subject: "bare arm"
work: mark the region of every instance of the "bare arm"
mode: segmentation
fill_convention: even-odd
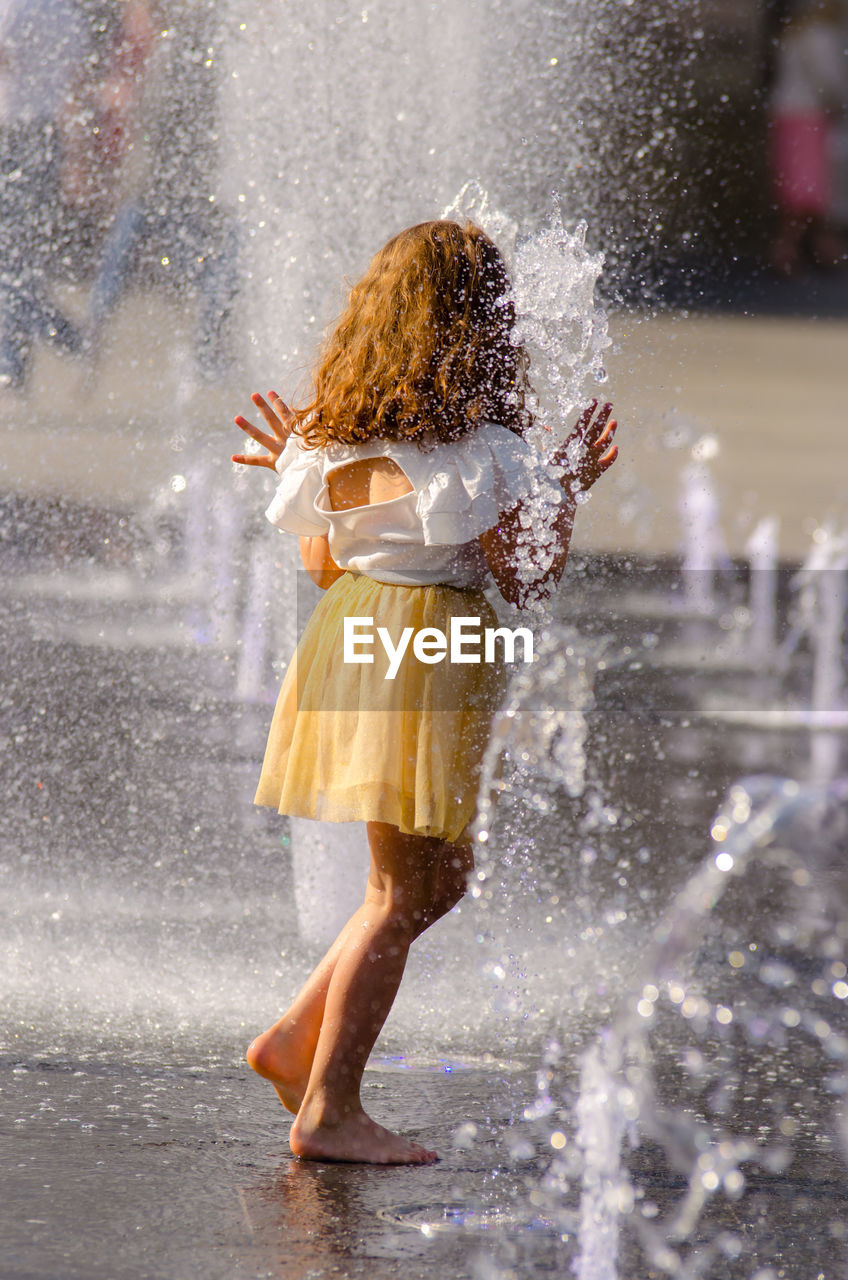
[[[313,582],[324,591],[331,586],[345,571],[336,564],[329,551],[328,538],[325,536],[299,537],[299,546],[302,563]]]
[[[292,413],[276,392],[270,391],[267,402],[258,392],[253,394],[252,401],[259,410],[271,431],[270,435],[239,415],[234,420],[237,426],[264,448],[267,452],[232,455],[232,461],[243,465],[264,467],[275,470],[275,464],[291,433],[294,420]],[[310,578],[324,591],[344,572],[331,557],[327,536],[303,536],[298,539],[302,563]]]
[[[549,592],[560,579],[565,568],[573,527],[576,505],[573,497],[569,496],[564,500],[553,526],[553,531],[557,549],[552,563],[544,575],[534,582],[528,582],[518,575],[519,538],[523,530],[520,521],[521,503],[502,517],[498,525],[480,536],[479,540],[490,569],[501,594],[510,603],[521,607],[532,597]]]
[[[610,416],[612,406],[607,403],[596,417],[597,401],[593,401],[581,416],[564,446],[553,457],[553,462],[569,467],[562,480],[564,498],[552,528],[556,547],[553,562],[537,580],[528,583],[519,576],[519,554],[522,529],[520,518],[522,503],[503,515],[497,526],[480,536],[479,540],[488,564],[502,596],[510,603],[521,606],[531,598],[550,594],[564,572],[572,534],[576,509],[575,491],[589,489],[614,462],[618,454],[617,446],[611,442],[618,424]]]

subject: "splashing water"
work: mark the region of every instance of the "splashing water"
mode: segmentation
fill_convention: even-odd
[[[521,519],[524,532],[519,539],[517,554],[519,578],[530,584],[551,565],[558,546],[552,527],[560,503],[562,478],[576,469],[583,450],[582,440],[572,434],[575,418],[588,399],[587,384],[606,381],[602,355],[610,345],[607,314],[594,296],[604,261],[603,253],[590,253],[586,247],[586,223],[579,223],[572,233],[565,228],[558,195],[554,194],[544,227],[522,227],[510,216],[490,205],[488,194],[478,182],[468,182],[441,216],[474,221],[499,245],[511,279],[516,318],[515,337],[529,352],[532,389],[529,406],[536,420],[529,437],[543,458],[549,458],[568,441],[565,460],[540,468],[534,478],[534,488],[525,501]],[[542,601],[530,601],[530,607],[544,616],[547,609]],[[589,494],[576,492],[576,502],[585,504]]]
[[[527,1121],[556,1117],[549,1143],[558,1153],[534,1195],[547,1195],[546,1212],[571,1232],[570,1187],[581,1186],[576,1271],[582,1280],[628,1279],[646,1265],[677,1280],[693,1280],[720,1266],[729,1277],[779,1274],[761,1267],[798,1259],[794,1238],[805,1182],[831,1188],[844,1183],[845,1124],[833,1107],[845,1091],[848,1044],[844,1026],[848,908],[838,857],[847,837],[848,793],[843,782],[805,786],[793,780],[764,777],[735,783],[710,826],[716,848],[675,899],[636,968],[637,978],[613,964],[625,993],[623,1010],[580,1058],[580,1083],[575,1102],[550,1082],[556,1066],[547,1066],[536,1103],[524,1113]],[[607,645],[595,653],[575,630],[554,623],[543,640],[546,672],[524,672],[513,684],[486,765],[479,838],[485,846],[492,837],[492,790],[501,797],[515,795],[524,810],[549,811],[557,787],[575,797],[586,785],[586,741],[594,672],[617,664]],[[825,1203],[804,1237],[824,1257],[839,1249],[838,1204]],[[830,572],[834,607],[844,611],[845,591],[837,572]],[[574,966],[574,949],[567,934],[560,954],[564,970]],[[500,774],[494,758],[505,749],[514,771]],[[572,1034],[556,1028],[557,1041],[581,1035],[578,1005]],[[575,1140],[567,1139],[562,1106],[569,1107]],[[622,1149],[627,1132],[639,1135],[630,1156]],[[652,1189],[665,1177],[668,1190],[660,1196]],[[563,928],[578,928],[563,915]]]
[[[246,553],[241,522],[245,501],[233,488],[228,466],[216,462],[207,475],[193,470],[166,513],[185,518],[187,555],[180,592],[165,577],[173,568],[172,545],[163,541],[161,556],[141,574],[163,608],[188,609],[189,625],[179,638],[185,649],[186,631],[197,649],[187,653],[176,684],[162,663],[161,700],[179,704],[180,737],[171,734],[157,705],[140,708],[141,696],[111,705],[107,717],[95,723],[83,747],[68,733],[64,744],[54,730],[45,788],[29,774],[37,753],[29,748],[12,803],[27,818],[18,820],[26,838],[9,844],[8,875],[16,881],[31,859],[37,893],[20,898],[20,939],[13,930],[7,990],[18,1004],[21,1026],[34,1022],[33,1009],[43,1012],[48,1029],[56,1007],[68,1023],[81,1026],[91,1043],[100,1044],[103,1028],[122,1020],[129,1039],[156,1056],[174,1038],[175,1030],[204,1031],[213,1009],[216,1035],[221,1024],[236,1040],[246,1012],[262,1010],[270,982],[291,983],[293,961],[287,951],[296,930],[288,883],[269,895],[264,886],[278,883],[281,867],[276,829],[267,856],[267,871],[256,865],[262,847],[261,830],[231,815],[249,811],[249,793],[240,793],[240,771],[253,776],[258,739],[247,733],[243,743],[224,714],[215,734],[201,738],[197,770],[186,758],[198,711],[208,723],[210,707],[203,704],[203,688],[235,690],[243,703],[267,696],[271,651],[287,651],[291,613],[276,619],[273,611],[283,614],[294,571],[270,545],[250,548],[251,569],[245,588],[236,590],[234,580],[219,567]],[[226,10],[229,25],[246,33],[231,39],[225,83],[233,95],[242,84],[243,110],[222,112],[236,145],[223,148],[230,158],[224,166],[227,206],[238,212],[245,280],[250,281],[247,324],[255,329],[250,356],[263,368],[278,368],[289,386],[302,368],[301,351],[311,346],[316,323],[337,280],[401,220],[419,216],[422,199],[441,201],[468,170],[465,154],[449,149],[459,136],[479,152],[481,139],[470,132],[488,113],[467,111],[457,127],[456,99],[446,93],[445,55],[460,65],[464,101],[474,101],[470,82],[491,71],[494,42],[506,47],[501,31],[482,34],[475,8],[438,3],[439,22],[432,22],[431,6],[409,7],[417,25],[409,45],[428,54],[405,61],[399,3],[387,4],[366,23],[367,10],[338,12],[330,23],[323,7],[308,4],[298,11],[233,0]],[[661,48],[656,32],[662,22],[690,28],[698,5],[686,3],[676,12],[648,14],[646,5],[594,5],[580,0],[551,10],[544,6],[526,23],[526,6],[506,5],[516,22],[491,25],[512,30],[517,45],[533,40],[546,57],[532,57],[533,66],[559,78],[562,109],[552,113],[549,100],[532,88],[525,96],[537,105],[541,138],[555,124],[557,162],[585,187],[587,166],[573,160],[593,160],[597,191],[593,206],[600,210],[614,196],[624,205],[629,184],[609,181],[609,174],[621,174],[648,153],[645,166],[658,166],[654,184],[674,187],[675,222],[665,234],[673,243],[687,217],[680,166],[675,160],[673,128],[666,122],[643,129],[656,107],[677,92],[679,73],[669,65],[658,99],[655,75],[638,75],[643,90],[633,112],[618,113],[617,129],[608,129],[610,112],[583,109],[587,93],[599,104],[618,99],[609,39],[614,34],[624,59],[642,69],[655,65],[653,50]],[[637,1108],[645,1130],[654,1134],[663,1150],[682,1149],[686,1184],[682,1202],[662,1224],[639,1209],[639,1228],[648,1234],[645,1247],[657,1269],[694,1275],[704,1256],[686,1258],[678,1237],[696,1234],[718,1186],[731,1199],[739,1190],[740,1163],[756,1146],[754,1138],[743,1136],[698,1148],[700,1130],[677,1117],[665,1128],[654,1077],[621,1077],[635,1066],[616,1037],[609,1034],[585,1057],[576,1144],[583,1156],[581,1258],[583,1280],[598,1280],[617,1271],[624,1224],[632,1223],[634,1177],[627,1167],[621,1145]],[[490,207],[484,191],[465,187],[456,200],[483,224],[506,254],[511,270],[521,338],[530,348],[538,418],[550,430],[538,432],[539,448],[547,451],[564,440],[590,381],[604,383],[604,351],[609,345],[605,315],[594,296],[604,257],[587,249],[585,223],[567,230],[557,201],[545,226],[520,224]],[[529,806],[563,824],[556,791],[575,799],[586,793],[588,771],[586,742],[594,695],[594,675],[604,660],[602,647],[582,639],[576,631],[551,630],[538,668],[512,687],[498,742],[520,769],[513,781],[497,779],[492,755],[487,763],[487,779],[494,787],[513,788]],[[706,1003],[732,1021],[709,1026],[720,1036],[744,1023],[729,998],[707,1002],[688,976],[674,972],[674,957],[690,946],[719,904],[715,887],[744,889],[746,883],[713,864],[691,901],[678,899],[670,935],[658,938],[645,980],[631,994],[631,1003],[650,1005],[654,1014],[632,1013],[626,1048],[631,1055],[641,1051],[661,1019],[659,993],[669,997],[663,1015],[678,1018],[670,1045],[681,1044],[680,1027],[698,1031]],[[487,1047],[494,1043],[491,1008],[474,982],[476,924],[470,912],[452,924],[451,947],[458,938],[468,973],[467,991],[458,991],[447,964],[436,963],[396,1010],[403,1037],[415,1049],[455,1034],[465,1043],[476,1033],[476,1044]],[[773,1027],[761,991],[745,1033],[761,1040],[793,1029],[784,1019],[797,1012],[801,1029],[842,1074],[836,1015],[815,1008],[809,990],[803,999],[801,966],[795,965],[796,979],[787,976],[792,966],[782,952],[763,964],[746,946],[741,974],[748,975],[757,959],[756,979],[767,994],[788,990],[799,995],[792,1005],[783,998]],[[563,919],[552,908],[553,927],[538,935],[552,973],[542,996],[558,1018],[557,998],[567,981],[571,941]],[[116,690],[159,689],[154,665],[140,666],[133,654],[133,664],[114,664]],[[777,847],[759,848],[756,866],[767,867],[774,883],[806,872],[806,860],[779,859]],[[199,667],[200,647],[238,650],[237,680]],[[93,631],[100,639],[99,661],[105,665],[110,631],[99,615],[115,608],[117,598],[108,598],[108,585],[101,571]],[[686,1058],[695,1078],[717,1088],[721,1062],[689,1043]],[[838,1005],[848,996],[838,954],[830,953],[824,992],[813,997]],[[428,111],[420,113],[424,124],[413,136],[404,91],[411,78],[425,86]],[[513,134],[525,128],[507,75],[498,75],[503,117]],[[521,167],[521,153],[488,118],[489,149],[504,156],[506,165]],[[523,1022],[504,998],[524,1051],[534,1052],[542,1011]],[[259,104],[254,86],[270,82],[272,70],[277,83],[298,83],[282,114],[274,92]],[[559,477],[551,473],[549,490],[534,496],[531,522],[544,519]],[[77,806],[97,815],[88,826],[69,820],[75,775],[80,779]],[[53,649],[39,654],[39,665],[56,661],[55,683],[64,683],[56,632],[48,631]],[[133,746],[103,725],[120,717],[134,729]],[[534,927],[529,904],[518,907],[523,948]],[[40,686],[27,729],[32,733],[45,718]],[[62,620],[58,642],[88,640]],[[100,779],[118,775],[127,782],[126,794],[103,787]],[[102,905],[91,902],[90,880],[106,880]],[[820,953],[833,942],[809,926],[808,935]],[[576,142],[568,141],[568,124],[579,116],[588,118],[587,131],[571,130]],[[207,171],[214,171],[205,144],[192,153]],[[549,841],[549,862],[559,859],[563,839]],[[797,884],[802,903],[821,902],[803,884]],[[773,1141],[762,1157],[780,1161],[780,1143]],[[106,413],[107,423],[125,415],[124,401]],[[385,157],[386,169],[374,174],[370,153]],[[612,235],[605,238],[611,258],[623,248]],[[272,157],[261,176],[255,170],[255,156]],[[432,136],[447,139],[447,162],[444,148],[428,149]],[[352,82],[337,75],[338,67],[358,68]],[[781,929],[795,927],[784,910],[775,919]],[[333,172],[338,199],[328,194],[326,172]],[[530,190],[529,175],[520,173],[514,189]],[[757,828],[764,841],[780,827],[776,817],[772,827]],[[63,849],[76,843],[85,853],[78,861]],[[137,881],[149,885],[149,904],[144,906]],[[194,807],[193,795],[211,793],[206,805]],[[491,812],[484,809],[482,837],[491,828]],[[185,938],[194,938],[193,958],[185,958]],[[586,213],[588,203],[583,193],[572,207]],[[832,645],[824,672],[836,672]],[[844,847],[844,834],[829,832],[837,848]],[[744,900],[744,894],[724,893],[722,901]],[[75,714],[84,721],[89,708],[81,702]],[[633,131],[632,145],[621,145],[624,131]],[[355,139],[341,126],[357,121]],[[668,791],[672,792],[680,772],[672,777],[669,763]],[[233,849],[249,849],[249,857],[234,857]],[[208,430],[201,413],[193,427]],[[104,814],[114,829],[101,832]],[[525,963],[519,946],[515,971]],[[33,946],[31,922],[35,922],[38,946]],[[636,185],[645,190],[643,165]],[[169,326],[162,326],[165,344],[170,340]],[[376,50],[385,50],[384,61],[375,61]],[[209,787],[210,769],[216,769],[214,786]],[[433,93],[434,68],[441,77]],[[603,132],[598,146],[591,129]],[[69,898],[63,876],[74,886]],[[732,821],[754,822],[752,814]],[[558,40],[545,47],[554,29]],[[44,850],[37,863],[31,850]],[[189,64],[208,67],[212,59]],[[431,109],[440,113],[435,129]],[[737,796],[732,807],[745,810]],[[161,654],[162,632],[155,635]],[[550,170],[537,161],[540,174]],[[845,591],[832,597],[835,606]],[[658,239],[652,225],[649,240]]]
[[[633,1207],[633,1192],[621,1159],[621,1148],[628,1122],[622,1096],[625,1091],[618,1074],[621,1068],[619,1043],[613,1033],[603,1037],[585,1053],[581,1070],[580,1093],[576,1108],[577,1133],[576,1138],[583,1160],[579,1235],[580,1253],[575,1268],[578,1280],[616,1280],[621,1215]],[[627,1089],[627,1097],[632,1100],[632,1092]]]
[[[473,219],[497,243],[508,265],[517,320],[515,339],[526,346],[531,356],[531,378],[537,400],[532,409],[549,430],[540,432],[538,442],[545,453],[565,440],[577,411],[584,404],[587,382],[605,383],[607,376],[602,357],[611,344],[607,314],[594,295],[604,264],[603,252],[591,253],[586,247],[586,222],[579,222],[572,232],[564,226],[560,197],[554,192],[545,226],[533,229],[520,226],[506,214],[490,206],[488,195],[478,183],[468,183],[442,216]]]
[[[792,1150],[792,1141],[810,1121],[801,1109],[787,1109],[782,1089],[792,1088],[797,1098],[812,1087],[799,1077],[792,1085],[793,1067],[766,1065],[786,1053],[787,1037],[797,1030],[793,1045],[794,1071],[833,1074],[822,1082],[835,1100],[845,1090],[848,1038],[840,1027],[841,1002],[848,994],[842,957],[848,932],[848,901],[838,886],[833,850],[840,830],[845,836],[845,787],[805,788],[790,780],[755,778],[735,784],[712,827],[718,848],[687,883],[656,930],[642,969],[626,997],[621,1014],[582,1057],[580,1093],[576,1104],[577,1141],[583,1153],[579,1256],[575,1268],[580,1280],[616,1280],[620,1230],[626,1221],[636,1234],[649,1265],[680,1280],[705,1274],[722,1260],[728,1267],[749,1245],[716,1225],[716,1197],[734,1204],[759,1166],[768,1178],[801,1161],[796,1177],[818,1180],[810,1152]],[[631,1174],[621,1151],[626,1129],[637,1121],[640,1140],[655,1144],[662,1155],[648,1157],[654,1169],[666,1158],[682,1178],[663,1216],[639,1188],[639,1167]],[[730,936],[735,926],[758,938],[751,950],[730,949],[729,966],[737,990],[735,998],[723,987],[714,1003],[705,992],[706,976],[717,962],[710,951],[711,938]],[[759,871],[772,904],[776,886],[784,880],[791,891],[785,912],[776,912],[761,929],[746,922],[753,886],[750,877]],[[757,1087],[725,1062],[732,1027],[739,1028],[736,1055],[750,1071],[766,1075],[766,1092],[755,1102]],[[807,965],[818,955],[828,977],[812,981],[812,996],[804,995],[804,957]],[[837,1116],[818,1121],[819,1136],[828,1131],[848,1154]],[[687,1077],[687,1085],[669,1100],[673,1069]],[[757,988],[738,989],[738,976],[747,964]],[[825,841],[804,839],[810,827],[827,833]],[[829,1016],[819,1007],[825,996],[833,996]],[[760,1247],[768,1248],[768,1232],[758,1233]],[[715,918],[725,896],[724,920]],[[763,1123],[753,1129],[751,1110]]]
[[[585,639],[572,629],[552,625],[543,631],[535,647],[536,662],[517,670],[511,680],[505,701],[494,723],[483,768],[478,821],[478,838],[485,843],[494,817],[494,798],[510,790],[520,793],[524,802],[543,811],[550,807],[550,791],[563,786],[570,797],[583,795],[586,778],[585,742],[588,729],[587,716],[593,704],[593,675],[602,662],[607,642]],[[500,776],[502,754],[507,753],[515,771],[505,779]]]

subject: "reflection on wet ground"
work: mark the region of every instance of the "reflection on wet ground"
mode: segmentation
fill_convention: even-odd
[[[288,1122],[272,1095],[240,1065],[129,1068],[118,1059],[98,1061],[3,1061],[3,1139],[7,1154],[3,1218],[4,1276],[144,1277],[311,1277],[322,1274],[396,1276],[399,1264],[409,1276],[431,1274],[434,1266],[465,1275],[479,1233],[425,1231],[418,1225],[441,1218],[448,1201],[473,1212],[522,1182],[505,1157],[495,1136],[519,1098],[515,1076],[477,1069],[446,1076],[424,1070],[367,1072],[364,1100],[387,1121],[440,1146],[445,1158],[433,1169],[384,1169],[306,1164],[290,1157],[285,1138]],[[451,1147],[451,1134],[470,1113],[480,1115],[484,1104],[491,1113],[472,1150]]]
[[[60,1275],[82,1280],[149,1276],[308,1279],[322,1275],[408,1277],[567,1274],[576,1252],[579,1185],[561,1194],[554,1213],[541,1188],[551,1149],[509,1141],[524,1102],[534,1092],[531,1072],[480,1068],[438,1073],[412,1067],[401,1075],[376,1067],[367,1072],[364,1100],[383,1119],[442,1151],[440,1164],[419,1170],[309,1164],[290,1157],[285,1138],[288,1123],[273,1097],[241,1064],[222,1063],[211,1046],[197,1066],[130,1066],[119,1056],[75,1059],[4,1058],[1,1065],[3,1107],[0,1129],[4,1149],[3,1276],[9,1280]],[[754,1262],[792,1280],[844,1275],[846,1183],[835,1161],[808,1177],[751,1173],[745,1193],[733,1201],[717,1198],[693,1243],[727,1233],[728,1249],[712,1276],[748,1277]],[[638,1196],[634,1213],[649,1220],[683,1195],[686,1179],[649,1143],[628,1160]],[[620,1275],[634,1279],[651,1274],[629,1233],[623,1243]],[[733,1264],[748,1240],[757,1240],[758,1253]],[[469,1137],[469,1116],[478,1118],[473,1139]]]
[[[618,655],[595,677],[584,794],[573,799],[553,783],[540,786],[529,811],[504,806],[495,892],[446,920],[422,946],[366,1081],[366,1103],[382,1121],[411,1133],[443,1153],[436,1167],[396,1170],[303,1164],[287,1154],[287,1115],[241,1060],[242,1048],[295,985],[313,957],[298,938],[285,825],[249,805],[269,709],[234,701],[229,654],[192,638],[190,617],[152,617],[139,602],[89,609],[84,623],[61,598],[46,603],[9,591],[2,610],[4,827],[0,864],[5,904],[0,1126],[5,1168],[2,1226],[4,1277],[211,1277],[419,1276],[496,1277],[567,1274],[577,1248],[580,1177],[550,1178],[560,1137],[569,1143],[579,1050],[613,1014],[659,912],[704,856],[717,801],[734,778],[756,772],[802,777],[810,759],[806,729],[769,730],[720,718],[714,700],[763,708],[802,696],[807,672],[803,653],[788,677],[721,656],[713,622],[645,612],[645,603],[618,608],[633,578],[621,567],[574,584],[567,614],[585,636],[611,635]],[[691,1243],[724,1240],[709,1276],[798,1280],[844,1274],[847,1185],[833,1141],[824,1067],[729,1038],[715,1027],[692,1047],[714,1065],[706,1083],[731,1087],[744,1124],[793,1138],[793,1160],[749,1167],[738,1195],[713,1198]],[[626,1156],[636,1196],[622,1243],[621,1280],[649,1276],[633,1223],[652,1221],[685,1194],[685,1177],[667,1150],[645,1142]],[[756,943],[756,925],[744,905],[693,956],[704,986],[719,981],[735,938]],[[658,1037],[655,1067],[659,1080],[696,1112],[702,1101],[680,1077],[681,1046]],[[563,1042],[554,1087],[536,1072],[552,1034]],[[533,1113],[542,1085],[558,1100],[559,1112]],[[823,981],[813,959],[806,984]],[[132,631],[146,620],[144,644]]]

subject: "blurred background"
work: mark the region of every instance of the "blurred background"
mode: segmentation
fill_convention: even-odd
[[[2,0],[0,38],[0,546],[6,667],[2,730],[10,835],[3,864],[11,886],[29,866],[35,891],[48,878],[149,888],[157,928],[162,894],[227,883],[257,902],[293,865],[279,858],[280,824],[249,806],[268,713],[294,638],[295,548],[261,517],[273,480],[267,472],[236,474],[229,457],[241,442],[232,421],[256,388],[303,395],[318,339],[370,256],[399,226],[472,205],[524,271],[525,306],[544,319],[575,390],[560,418],[593,393],[615,400],[621,459],[578,518],[574,562],[631,616],[620,625],[590,599],[589,628],[637,634],[659,667],[682,681],[684,703],[701,705],[697,679],[729,642],[725,686],[763,662],[778,685],[746,691],[756,705],[798,696],[785,690],[786,645],[825,662],[816,705],[832,708],[844,685],[839,608],[848,477],[845,404],[848,397],[848,134],[845,6],[832,1],[572,0],[530,5],[524,0],[385,0],[359,5],[307,0],[295,7],[244,0]],[[744,764],[801,777],[809,765],[807,739],[755,737],[721,761],[720,736],[686,739],[672,784],[658,720],[656,794],[649,805],[661,819],[673,797],[698,849],[722,783]],[[655,626],[669,599],[630,602],[642,568],[684,569],[686,606],[708,629],[681,660],[681,637]],[[830,570],[831,631],[823,599],[788,590],[796,566]],[[827,739],[813,772],[825,778],[837,772],[842,738]],[[22,989],[41,990],[28,947],[16,945]],[[579,617],[578,580],[564,586],[563,616]],[[688,763],[716,751],[709,787]],[[573,693],[567,680],[557,694],[566,712]],[[91,971],[85,999],[102,995]]]
[[[820,708],[832,708],[844,687],[840,611],[848,482],[845,403],[848,398],[848,134],[845,6],[834,1],[578,0],[528,4],[525,0],[384,0],[358,5],[309,0],[295,7],[244,0],[3,0],[0,45],[0,549],[7,670],[2,729],[9,797],[8,884],[30,865],[36,886],[73,868],[101,885],[101,856],[117,882],[150,888],[156,922],[162,883],[190,898],[192,883],[235,884],[254,898],[280,875],[279,829],[249,806],[270,701],[293,643],[295,550],[261,518],[272,480],[267,472],[235,473],[229,456],[241,443],[232,422],[256,388],[303,395],[318,339],[371,254],[396,229],[469,199],[517,260],[533,256],[552,227],[554,254],[523,281],[530,313],[553,305],[554,352],[570,361],[575,397],[611,396],[620,422],[620,461],[579,516],[573,562],[611,570],[612,597],[632,592],[639,566],[685,569],[687,606],[708,628],[684,661],[676,633],[654,658],[683,681],[684,700],[700,706],[693,654],[737,645],[724,670],[728,696],[753,662],[783,680],[787,657],[778,640],[829,663],[816,684]],[[807,767],[807,740],[754,738],[716,762],[710,786],[686,766],[722,740],[689,738],[672,786],[658,722],[656,814],[675,795],[699,847],[722,783],[744,764],[801,777]],[[824,596],[797,608],[785,574],[800,565],[831,570],[834,627],[824,635]],[[641,648],[657,646],[664,600],[631,606]],[[837,772],[842,739],[836,735],[813,770],[825,778]],[[756,705],[796,695],[745,686]],[[565,584],[564,616],[579,615],[575,584]],[[202,816],[211,786],[217,826]],[[21,958],[24,986],[41,981]]]
[[[401,226],[468,206],[523,263],[528,313],[541,315],[576,396],[614,400],[621,458],[582,510],[547,656],[517,687],[509,783],[474,897],[420,943],[368,1080],[406,1126],[411,1085],[388,1072],[414,1065],[427,1140],[465,1163],[453,1194],[491,1203],[496,1172],[526,1189],[562,1148],[573,1200],[582,1176],[573,1123],[578,1050],[624,1008],[652,1034],[669,956],[658,943],[649,984],[630,996],[657,919],[697,867],[715,877],[714,844],[733,828],[747,876],[679,917],[664,1076],[682,1125],[690,1086],[709,1093],[704,1125],[754,1134],[777,1181],[767,1202],[721,1200],[720,1236],[744,1222],[761,1268],[806,1280],[811,1256],[844,1274],[844,1189],[844,1170],[830,1101],[844,1095],[846,726],[845,619],[848,578],[848,13],[840,0],[64,0],[0,0],[0,761],[4,826],[0,849],[0,1128],[18,1162],[4,1217],[6,1260],[16,1275],[106,1275],[107,1239],[127,1275],[225,1275],[260,1274],[230,1263],[281,1150],[277,1099],[246,1086],[243,1047],[284,1005],[360,886],[363,835],[299,827],[251,805],[272,702],[295,636],[295,547],[262,519],[272,476],[231,466],[252,390],[302,396],[319,338],[372,253]],[[453,1097],[479,1120],[479,1139],[419,1083],[439,1057],[481,1073]],[[297,1272],[288,1257],[261,1274],[311,1275],[327,1223],[303,1221]],[[357,1240],[377,1231],[372,1201],[351,1217],[343,1173],[326,1203]],[[789,890],[757,845],[777,832],[792,873]],[[807,782],[832,789],[799,816],[784,817]],[[108,1179],[103,1223],[80,1232]],[[383,1272],[396,1275],[397,1239],[390,1238]],[[650,1205],[687,1183],[651,1187]],[[550,1243],[562,1264],[563,1222]],[[195,1104],[202,1076],[215,1098]],[[226,1236],[217,1205],[238,1223]],[[664,1159],[648,1148],[648,1176]]]
[[[493,205],[528,229],[541,224],[557,190],[567,226],[586,220],[589,245],[606,256],[600,291],[613,317],[609,391],[625,424],[620,474],[578,534],[588,547],[674,554],[680,545],[667,487],[680,455],[667,446],[680,426],[712,437],[730,550],[739,548],[759,517],[780,509],[784,558],[801,557],[813,526],[843,502],[844,336],[848,210],[848,132],[844,5],[716,0],[564,0],[543,5],[504,0],[330,6],[313,0],[296,8],[213,0],[3,0],[0,54],[0,331],[2,554],[75,553],[115,556],[140,512],[179,469],[173,454],[215,444],[223,466],[234,437],[228,424],[257,384],[297,395],[322,329],[339,309],[342,277],[354,278],[377,246],[400,224],[439,214],[470,179],[479,182]],[[74,510],[75,543],[53,503]]]

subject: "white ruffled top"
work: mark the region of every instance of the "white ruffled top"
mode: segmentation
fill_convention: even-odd
[[[356,444],[333,443],[321,449],[303,449],[296,437],[290,436],[275,465],[281,481],[265,514],[273,525],[300,536],[328,536],[330,554],[340,567],[368,575],[378,581],[406,585],[445,584],[464,588],[485,586],[489,571],[477,537],[497,524],[498,518],[535,490],[541,459],[529,443],[500,424],[486,423],[456,442],[439,443],[430,451],[422,451],[416,443],[376,439]],[[353,461],[375,457],[388,457],[405,473],[413,490],[388,501],[336,511],[330,507],[327,475]]]

